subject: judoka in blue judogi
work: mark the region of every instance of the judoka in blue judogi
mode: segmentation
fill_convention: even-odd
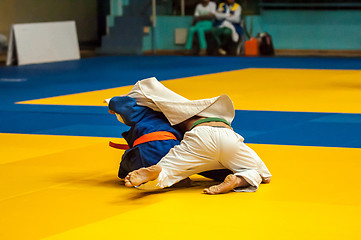
[[[122,136],[128,144],[128,146],[117,147],[123,149],[127,149],[123,154],[119,168],[118,177],[122,179],[126,177],[128,173],[143,167],[148,167],[156,164],[168,153],[170,149],[179,144],[183,137],[183,133],[175,126],[171,126],[167,118],[161,112],[155,111],[148,107],[137,105],[135,100],[128,96],[112,97],[108,103],[109,112],[116,115],[119,121],[131,127],[128,131],[123,132]],[[200,175],[219,181],[223,181],[226,176],[231,172],[227,169],[223,169],[221,170],[216,170],[200,173]],[[119,146],[120,144],[112,144]]]
[[[179,144],[183,136],[183,134],[175,128],[171,126],[167,119],[161,112],[157,112],[147,107],[137,105],[133,98],[126,96],[122,96],[120,97],[113,97],[109,103],[109,109],[111,113],[115,113],[119,121],[131,127],[128,131],[122,133],[123,137],[129,145],[129,149],[125,151],[122,157],[118,174],[119,178],[124,178],[130,172],[143,167],[148,167],[157,164],[163,156],[167,154],[172,147]],[[141,144],[136,145],[138,139],[142,140],[143,136],[143,140]],[[158,139],[165,139],[163,140],[156,140]]]

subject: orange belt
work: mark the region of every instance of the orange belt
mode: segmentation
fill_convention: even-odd
[[[157,131],[159,132],[154,132],[147,134],[144,135],[136,139],[133,144],[133,147],[140,144],[152,141],[165,140],[169,140],[174,139],[172,140],[177,140],[177,138],[171,132],[163,131]],[[111,147],[125,150],[129,149],[129,146],[126,144],[120,144],[114,143],[110,141],[109,144]]]

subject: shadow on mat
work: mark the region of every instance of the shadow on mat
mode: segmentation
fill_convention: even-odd
[[[120,186],[124,186],[124,181],[118,178],[114,177],[114,175],[113,174],[101,175],[96,174],[92,175],[86,174],[88,175],[80,174],[76,174],[72,175],[60,175],[56,177],[53,178],[53,182],[54,181],[59,184],[67,184],[80,185],[100,187],[119,188]]]
[[[138,190],[139,191],[138,193],[130,194],[132,196],[129,196],[128,200],[133,200],[131,201],[142,199],[149,196],[160,194],[172,191],[177,189],[168,188],[167,189],[163,189],[150,191],[146,191]]]

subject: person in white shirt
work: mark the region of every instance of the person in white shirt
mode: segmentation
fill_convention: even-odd
[[[212,30],[214,16],[216,9],[216,4],[213,2],[209,0],[202,0],[201,3],[198,3],[195,10],[193,26],[191,27],[190,28],[188,33],[186,45],[186,50],[188,54],[192,48],[193,38],[194,35],[197,31],[199,40],[200,48],[200,55],[205,55],[206,51],[207,45],[205,37],[205,32]]]

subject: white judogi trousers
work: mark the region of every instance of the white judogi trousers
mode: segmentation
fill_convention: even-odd
[[[161,159],[158,164],[163,168],[157,179],[138,186],[138,188],[147,190],[158,189],[169,187],[178,182],[194,174],[210,170],[221,169],[227,168],[234,172],[235,175],[243,177],[251,186],[246,188],[236,189],[236,191],[243,191],[252,192],[257,190],[263,178],[270,178],[271,174],[261,159],[252,149],[245,145],[243,137],[232,130],[227,128],[214,127],[208,126],[197,126],[190,131],[186,132],[183,139],[180,144],[171,149],[169,153]]]

